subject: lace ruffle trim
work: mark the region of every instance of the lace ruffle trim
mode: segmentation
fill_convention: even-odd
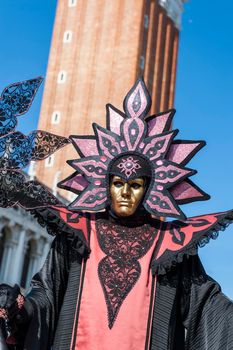
[[[173,252],[171,251],[167,259],[159,263],[155,260],[153,260],[151,266],[152,270],[152,274],[160,275],[164,275],[168,272],[178,264],[183,262],[185,256],[192,256],[196,255],[199,247],[204,247],[208,242],[209,244],[210,239],[216,239],[221,231],[224,231],[233,221],[233,211],[229,211],[231,212],[226,213],[226,216],[221,218],[210,228],[203,232],[202,236],[197,238],[194,236],[191,242],[185,247],[181,250],[177,252]]]
[[[88,247],[82,232],[78,229],[74,229],[67,224],[50,210],[42,208],[42,209],[31,210],[30,212],[32,216],[36,219],[40,226],[46,228],[49,235],[55,236],[61,234],[65,232],[73,250],[79,255],[84,257],[89,255],[90,251]]]

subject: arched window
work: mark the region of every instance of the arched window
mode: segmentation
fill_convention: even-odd
[[[77,2],[77,0],[68,0],[68,5],[69,7],[73,7],[76,6]]]
[[[144,17],[144,28],[148,29],[149,27],[149,18],[148,14],[145,14]]]
[[[141,56],[140,59],[140,68],[143,70],[145,66],[145,60],[144,56]]]
[[[64,32],[63,38],[63,42],[66,43],[70,43],[72,40],[72,31],[68,30]]]
[[[63,70],[58,73],[57,82],[58,84],[62,84],[65,83],[67,74],[66,71]]]
[[[45,163],[45,167],[52,167],[54,164],[54,154],[50,155],[50,156],[46,158]]]
[[[52,117],[51,120],[52,124],[59,124],[61,115],[61,112],[59,111],[55,111],[52,113]]]

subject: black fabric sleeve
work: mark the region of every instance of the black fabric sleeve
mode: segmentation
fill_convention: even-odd
[[[19,338],[20,344],[18,347],[19,350],[43,350],[50,349],[52,344],[60,309],[66,289],[69,267],[69,248],[68,241],[65,234],[58,234],[54,240],[51,248],[41,271],[34,276],[31,283],[31,290],[26,297],[26,302],[32,306],[33,314],[29,323],[21,327],[19,331]]]
[[[207,276],[197,255],[185,260],[182,268],[183,270],[182,276],[183,292],[181,299],[181,313],[183,317],[183,323],[186,329],[186,333],[185,348],[189,350],[228,350],[233,349],[233,302],[222,293],[219,284],[208,276]]]

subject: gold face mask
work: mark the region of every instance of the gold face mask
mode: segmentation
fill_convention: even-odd
[[[110,190],[111,202],[112,208],[116,215],[120,217],[125,217],[133,215],[136,211],[140,203],[145,191],[145,180],[142,178],[138,178],[127,181],[118,176],[114,175],[111,180],[110,185]]]

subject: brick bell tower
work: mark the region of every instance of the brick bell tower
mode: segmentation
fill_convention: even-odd
[[[105,127],[105,103],[110,103],[121,110],[124,97],[139,75],[143,75],[151,94],[153,103],[150,114],[173,108],[180,23],[184,0],[58,0],[52,41],[39,123],[39,128],[59,135],[68,136],[72,134],[93,134],[92,121]],[[36,164],[36,168],[31,167],[31,174],[60,194],[72,200],[72,193],[57,189],[55,184],[73,172],[72,168],[66,164],[66,159],[73,159],[78,157],[71,144],[44,161]]]

